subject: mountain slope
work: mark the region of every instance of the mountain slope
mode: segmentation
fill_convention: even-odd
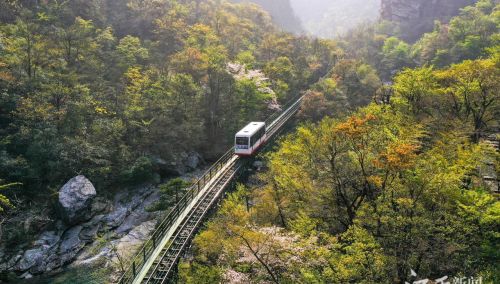
[[[303,29],[300,21],[295,14],[290,2],[290,0],[231,0],[236,3],[247,2],[251,2],[259,5],[263,8],[270,13],[274,21],[281,27],[285,30],[290,32],[299,33],[303,31]]]

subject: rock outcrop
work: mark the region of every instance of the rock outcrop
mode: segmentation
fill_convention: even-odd
[[[59,191],[59,201],[58,206],[62,218],[67,224],[71,225],[86,221],[91,218],[91,207],[92,201],[96,195],[96,191],[92,183],[84,175],[79,175],[68,181]]]
[[[472,5],[477,0],[381,0],[381,17],[386,20],[398,23],[401,27],[402,36],[405,40],[414,41],[420,37],[420,35],[433,29],[435,20],[438,20],[442,22],[447,22],[454,16],[458,14],[460,9],[468,5]]]
[[[131,257],[144,241],[148,239],[160,219],[164,215],[163,211],[150,212],[148,209],[160,199],[160,193],[157,187],[151,186],[138,187],[131,190],[123,190],[116,194],[113,199],[109,200],[101,196],[96,196],[96,190],[90,181],[84,175],[79,175],[68,181],[59,191],[59,200],[57,210],[61,217],[43,226],[39,235],[28,243],[21,243],[16,247],[8,248],[0,242],[0,275],[12,274],[24,279],[41,277],[47,273],[56,274],[64,271],[66,266],[79,268],[80,265],[109,266],[118,266]],[[170,171],[178,170],[178,174],[188,182],[197,178],[203,173],[200,167],[204,162],[200,154],[193,151],[180,153],[172,164],[164,162],[166,168]],[[115,273],[109,277],[116,277]]]
[[[99,260],[112,261],[116,254],[110,247],[116,246],[122,250],[118,252],[123,255],[133,253],[134,249],[149,237],[150,232],[154,229],[159,216],[159,212],[147,212],[147,208],[159,199],[159,191],[151,187],[139,188],[133,192],[123,192],[117,195],[113,201],[106,201],[96,197],[91,205],[70,194],[63,200],[80,200],[70,204],[86,204],[80,207],[80,212],[88,212],[86,216],[93,215],[91,219],[71,226],[66,222],[58,221],[49,229],[40,234],[32,246],[24,250],[20,250],[10,256],[5,255],[0,247],[0,271],[12,271],[20,274],[22,278],[29,278],[36,275],[56,270],[68,264],[91,264]],[[90,180],[78,177],[71,180],[67,185],[79,192],[78,196],[93,196],[93,194],[83,194],[83,192],[93,192],[90,188],[80,190],[85,186],[89,187]],[[100,243],[96,241],[98,235],[108,235],[107,243],[102,249]]]

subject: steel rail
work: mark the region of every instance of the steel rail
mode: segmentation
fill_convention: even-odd
[[[221,196],[222,193],[227,186],[232,180],[234,176],[238,173],[242,165],[242,164],[237,158],[225,171],[217,183],[214,185],[212,189],[206,192],[204,197],[198,202],[195,209],[193,209],[190,215],[179,229],[166,247],[164,248],[163,253],[156,263],[156,265],[144,280],[142,283],[161,284],[166,282],[182,253],[211,208]]]
[[[136,255],[132,259],[129,265],[117,283],[123,284],[128,283],[132,283],[136,277],[143,268],[147,261],[152,255],[161,243],[165,234],[175,223],[177,219],[202,190],[211,180],[226,164],[234,154],[234,150],[232,147],[200,177],[187,191],[181,198],[177,204],[173,207],[158,226],[151,236],[143,245]]]

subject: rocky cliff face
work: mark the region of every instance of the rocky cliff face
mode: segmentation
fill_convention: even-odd
[[[382,19],[392,21],[400,24],[403,38],[410,41],[416,40],[420,35],[433,29],[435,20],[439,20],[442,22],[448,22],[450,18],[458,14],[460,9],[476,2],[476,0],[381,0],[381,15]]]
[[[63,216],[64,222],[57,220],[44,231],[39,234],[34,242],[27,244],[20,244],[15,248],[5,247],[0,244],[0,275],[12,272],[23,278],[30,278],[36,275],[61,272],[66,265],[77,267],[84,265],[117,265],[117,254],[125,259],[131,256],[145,240],[149,237],[161,215],[161,212],[150,212],[146,209],[159,199],[159,191],[152,187],[137,188],[136,190],[117,194],[113,201],[97,197],[89,202],[80,202],[90,198],[82,198],[82,193],[87,192],[92,197],[95,190],[89,180],[82,176],[78,176],[69,181],[60,192],[60,196],[64,195],[60,201],[61,205],[72,204],[75,208],[79,208],[79,213],[84,212],[85,219],[72,219],[73,221],[91,219],[76,223],[67,223],[68,219]],[[73,211],[69,212],[64,213],[75,216]],[[85,211],[82,206],[78,204],[84,204]]]

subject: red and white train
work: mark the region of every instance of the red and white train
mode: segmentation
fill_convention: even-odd
[[[266,131],[266,126],[265,122],[251,122],[245,127],[236,134],[235,139],[235,154],[241,156],[250,156],[254,154],[267,140]]]

